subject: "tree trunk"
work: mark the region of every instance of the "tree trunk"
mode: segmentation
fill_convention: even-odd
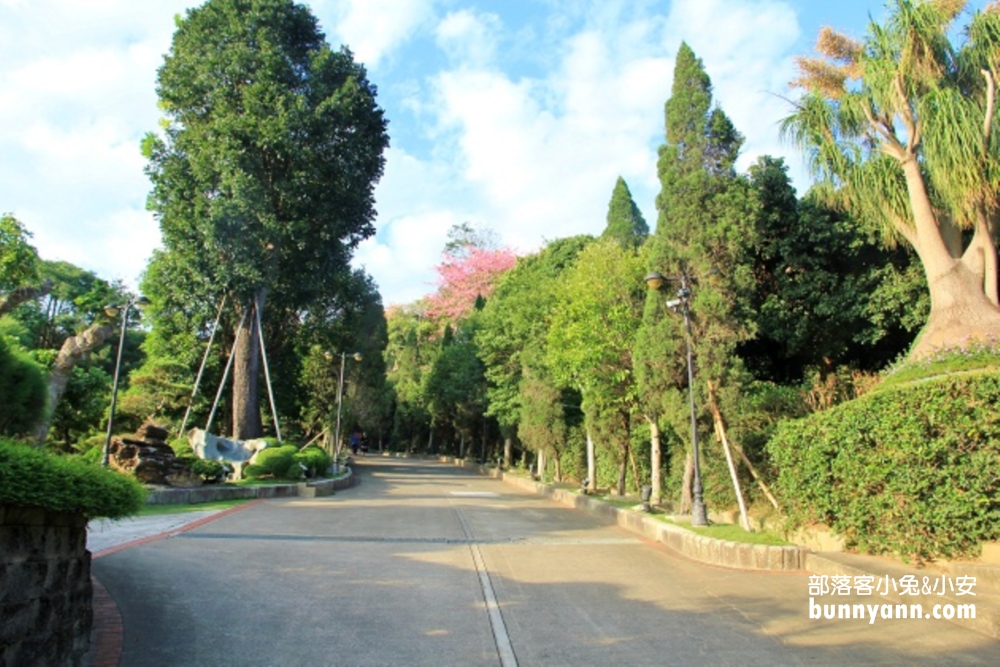
[[[544,482],[546,462],[545,461],[545,455],[543,450],[538,450],[536,459],[538,468],[537,473],[539,481]]]
[[[651,452],[650,456],[651,474],[650,484],[651,489],[650,504],[655,505],[660,504],[662,495],[662,488],[661,469],[662,463],[661,440],[660,433],[657,420],[647,417],[647,421],[650,427],[651,437]]]
[[[928,258],[924,262],[931,299],[931,311],[927,322],[910,352],[909,359],[916,359],[932,355],[939,350],[966,346],[972,343],[1000,340],[1000,310],[989,299],[983,285],[982,278],[966,266],[963,261],[951,259],[947,262],[951,266],[943,271],[934,270]]]
[[[240,336],[234,353],[233,378],[233,398],[232,433],[235,440],[258,438],[264,435],[260,412],[259,380],[260,364],[259,335],[257,329],[257,318],[251,316],[246,318],[246,334]],[[261,288],[255,298],[256,308],[263,310],[268,290]]]
[[[36,441],[40,444],[46,440],[54,413],[65,390],[70,376],[77,362],[86,354],[101,346],[116,328],[110,324],[94,324],[82,333],[66,339],[56,358],[49,376],[48,397],[48,404],[41,423],[37,426],[34,435]]]
[[[625,488],[628,463],[628,446],[626,445],[625,449],[621,453],[621,461],[619,465],[617,487],[617,495],[621,497],[625,495]]]
[[[11,312],[21,304],[39,297],[44,296],[50,293],[53,285],[51,280],[47,280],[39,286],[25,286],[16,288],[4,295],[0,296],[0,316]]]
[[[512,464],[513,448],[513,441],[512,437],[508,436],[504,439],[504,463],[505,467],[509,468]]]
[[[911,360],[929,356],[942,349],[966,347],[971,343],[1000,340],[1000,310],[990,297],[994,293],[997,276],[996,248],[989,225],[985,220],[980,220],[967,250],[962,253],[961,234],[948,219],[935,216],[918,162],[912,158],[902,163],[914,224],[913,230],[901,230],[911,242],[923,265],[931,299],[931,308],[928,321],[908,355]]]
[[[689,451],[685,457],[685,465],[682,483],[682,491],[680,513],[687,514],[691,512],[693,503],[693,493],[692,489],[694,476],[694,459]]]

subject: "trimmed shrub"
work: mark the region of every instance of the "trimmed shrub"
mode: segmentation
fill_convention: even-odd
[[[146,492],[144,487],[134,479],[86,461],[79,457],[56,456],[35,448],[0,439],[0,505],[39,507],[56,512],[81,513],[89,519],[102,517],[120,518],[136,514],[145,502]]]
[[[775,489],[787,512],[790,528],[816,523],[827,523],[852,546],[871,553],[891,553],[919,559],[948,558],[976,555],[982,542],[1000,539],[1000,397],[1000,373],[951,377],[883,390],[796,421],[783,423],[767,447],[778,472]]]
[[[293,444],[276,447],[268,447],[257,454],[254,463],[245,469],[244,473],[247,478],[258,478],[268,476],[285,478],[293,463],[297,463],[294,458],[298,450]],[[296,479],[301,476],[301,469],[297,469]]]
[[[325,451],[317,446],[309,446],[295,453],[294,459],[306,467],[306,477],[312,477],[324,473],[332,466],[332,457]]]
[[[191,472],[200,476],[205,482],[212,483],[219,482],[230,472],[230,468],[224,463],[219,461],[202,459],[195,457],[193,458],[182,458],[188,468]]]

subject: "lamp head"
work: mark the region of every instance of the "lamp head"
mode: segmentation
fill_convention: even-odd
[[[644,280],[650,289],[659,291],[667,280],[663,275],[658,272],[651,272],[645,276]]]
[[[120,311],[120,307],[115,304],[110,304],[103,307],[103,311],[109,318],[113,318],[117,316]]]
[[[151,301],[146,297],[141,295],[135,300],[134,305],[141,309],[143,309],[151,304]]]
[[[362,353],[357,352],[352,355],[352,356],[355,361],[358,362],[362,361],[363,357]]]

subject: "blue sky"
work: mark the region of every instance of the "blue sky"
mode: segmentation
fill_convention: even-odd
[[[434,271],[450,226],[466,222],[492,228],[517,252],[531,252],[548,240],[579,233],[600,233],[616,178],[623,175],[648,222],[655,224],[656,150],[663,138],[663,104],[669,96],[674,57],[682,39],[701,57],[714,86],[716,100],[747,138],[739,167],[744,169],[763,154],[785,157],[798,187],[808,186],[800,155],[778,138],[777,123],[787,112],[787,83],[794,75],[793,56],[810,53],[819,27],[829,24],[853,36],[863,36],[869,13],[882,18],[884,2],[859,0],[580,0],[318,0],[309,4],[332,45],[347,44],[367,67],[391,126],[386,172],[377,189],[377,235],[360,246],[355,262],[375,277],[386,304],[410,302],[433,290]],[[44,259],[65,260],[134,286],[159,238],[157,223],[144,206],[149,187],[139,146],[142,135],[158,126],[154,75],[170,45],[174,16],[202,3],[177,0],[0,0],[0,212],[12,212],[34,235],[33,241]],[[981,8],[986,0],[974,0],[969,7]]]

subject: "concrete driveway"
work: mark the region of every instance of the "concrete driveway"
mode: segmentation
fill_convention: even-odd
[[[814,620],[808,614],[808,575],[733,571],[695,563],[591,516],[459,468],[416,460],[369,458],[358,462],[359,485],[328,498],[269,500],[226,515],[189,531],[96,558],[92,570],[119,606],[124,622],[121,665],[682,665],[963,664],[995,664],[999,643],[955,624],[932,620]]]

